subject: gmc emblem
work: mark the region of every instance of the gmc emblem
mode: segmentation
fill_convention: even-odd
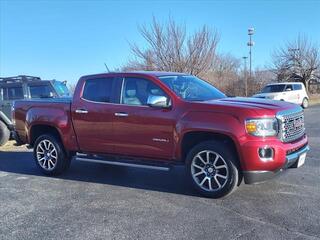
[[[299,128],[303,126],[303,120],[300,118],[296,119],[295,119],[293,124],[295,128]]]

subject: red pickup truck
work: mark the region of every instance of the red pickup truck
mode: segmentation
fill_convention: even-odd
[[[20,142],[28,144],[34,148],[34,160],[44,174],[51,175],[60,174],[68,168],[72,158],[82,161],[164,170],[169,170],[171,166],[179,164],[185,165],[189,180],[198,191],[205,196],[216,198],[227,195],[237,188],[243,179],[246,184],[264,181],[289,168],[297,168],[304,164],[306,153],[309,149],[307,137],[305,133],[303,110],[300,106],[284,102],[253,98],[229,98],[210,84],[194,76],[179,73],[161,72],[127,72],[91,75],[81,77],[76,87],[73,99],[47,99],[16,101],[13,108],[13,114],[16,134]]]

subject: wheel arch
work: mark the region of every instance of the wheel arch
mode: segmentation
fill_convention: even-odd
[[[33,146],[37,138],[42,135],[46,134],[51,135],[57,138],[62,144],[62,138],[60,133],[58,129],[55,127],[51,125],[42,124],[38,124],[30,127],[29,134],[30,132],[29,138],[29,142],[30,146]]]
[[[189,151],[196,145],[202,142],[212,140],[222,142],[230,146],[231,152],[232,150],[235,154],[237,159],[239,167],[241,166],[240,156],[239,151],[238,152],[239,146],[238,147],[237,142],[234,137],[230,134],[218,132],[206,131],[189,131],[184,134],[182,139],[181,142],[180,152],[181,160],[184,162]]]

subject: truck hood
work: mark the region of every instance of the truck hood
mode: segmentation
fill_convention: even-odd
[[[249,116],[274,116],[277,112],[289,109],[296,108],[300,108],[298,105],[286,102],[280,101],[269,100],[261,98],[253,98],[235,97],[231,97],[233,98],[227,97],[229,98],[225,98],[214,100],[209,100],[200,103],[208,106],[207,107],[214,105],[214,109],[216,110],[220,109],[220,111],[227,112],[231,113],[231,114],[235,115],[239,114]]]

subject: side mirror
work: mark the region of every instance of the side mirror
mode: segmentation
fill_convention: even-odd
[[[284,91],[291,91],[293,89],[290,88],[288,88]]]
[[[168,100],[170,100],[165,96],[149,96],[147,100],[147,105],[151,106],[149,107],[164,108],[169,108],[170,106],[170,104]]]

